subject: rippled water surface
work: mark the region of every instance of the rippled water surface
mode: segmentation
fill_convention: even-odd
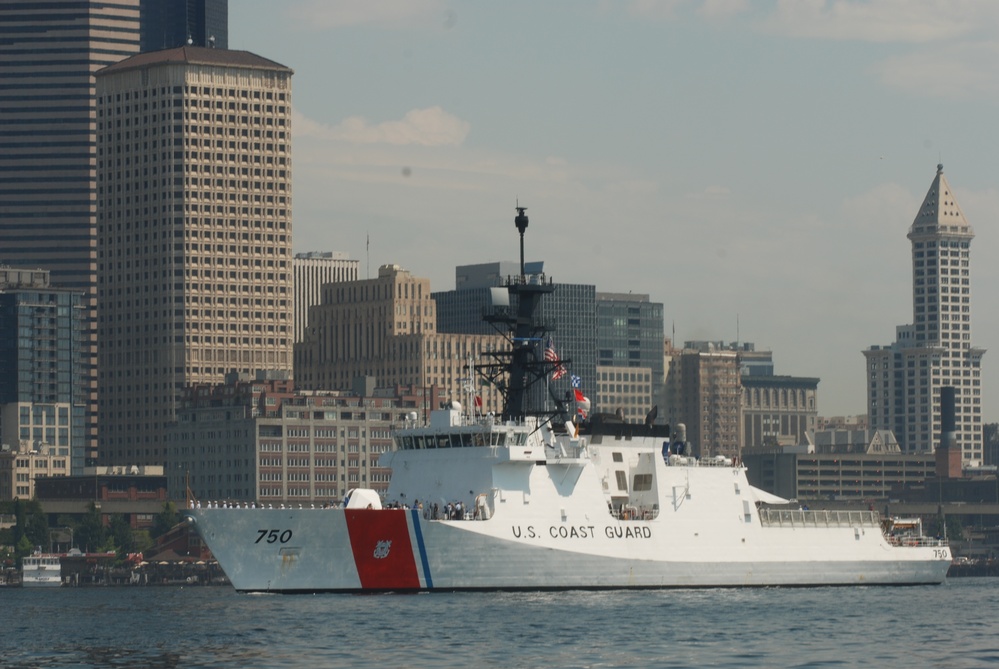
[[[421,595],[241,595],[226,587],[179,587],[0,590],[0,666],[12,668],[159,667],[271,667],[285,669],[324,667],[644,667],[999,667],[999,579],[953,579],[943,586],[902,588],[847,588],[525,593],[473,593]]]

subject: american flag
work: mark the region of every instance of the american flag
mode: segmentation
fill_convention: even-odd
[[[552,380],[557,380],[563,377],[566,373],[565,367],[560,363],[560,359],[555,349],[551,338],[549,338],[544,353],[544,358],[546,361],[554,363],[554,368],[552,374]]]

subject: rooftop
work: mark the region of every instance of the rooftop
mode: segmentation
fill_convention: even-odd
[[[102,75],[159,65],[175,63],[182,63],[196,65],[213,65],[273,70],[274,71],[292,73],[290,68],[247,51],[232,50],[190,46],[183,46],[157,51],[141,53],[99,70],[97,74]]]

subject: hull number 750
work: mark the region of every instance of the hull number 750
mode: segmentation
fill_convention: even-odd
[[[260,543],[263,541],[270,544],[279,543],[285,544],[292,538],[292,530],[288,529],[281,531],[277,529],[258,529],[258,537],[254,543]]]

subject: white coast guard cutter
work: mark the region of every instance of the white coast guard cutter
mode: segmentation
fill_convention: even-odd
[[[238,591],[304,593],[329,591],[514,590],[626,588],[933,584],[943,582],[952,556],[946,543],[911,533],[903,538],[890,532],[875,511],[813,511],[772,504],[782,501],[748,484],[745,467],[726,458],[698,459],[686,453],[682,437],[672,439],[667,425],[631,424],[598,415],[574,426],[562,401],[550,416],[525,409],[530,390],[554,368],[539,349],[545,330],[533,319],[537,303],[555,287],[541,275],[523,275],[523,237],[528,218],[519,207],[516,222],[521,235],[521,275],[506,282],[516,311],[492,314],[487,320],[506,326],[511,347],[479,370],[505,391],[502,416],[467,417],[457,404],[432,412],[428,425],[417,425],[413,415],[395,436],[397,450],[382,457],[393,472],[387,498],[417,508],[383,508],[377,492],[355,489],[341,509],[197,508],[186,513]],[[447,504],[461,502],[462,512],[447,511]]]

